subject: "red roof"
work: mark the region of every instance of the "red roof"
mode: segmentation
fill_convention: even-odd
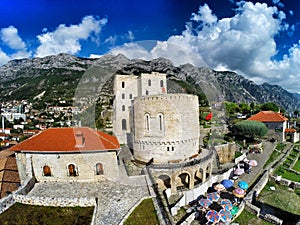
[[[25,152],[72,152],[93,151],[97,151],[101,150],[105,151],[110,150],[116,150],[120,148],[120,145],[116,137],[87,127],[78,127],[74,128],[50,128],[41,132],[22,142],[10,148],[10,150],[18,152],[18,151]]]
[[[297,130],[293,128],[286,128],[285,131],[287,133],[293,133],[297,132]]]
[[[249,118],[248,120],[251,120],[263,122],[284,122],[288,120],[288,119],[281,114],[276,112],[270,111],[262,111],[258,113]]]

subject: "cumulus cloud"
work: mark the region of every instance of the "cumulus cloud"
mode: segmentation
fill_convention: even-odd
[[[25,43],[22,40],[19,36],[18,34],[18,30],[13,26],[9,26],[9,27],[1,29],[1,39],[3,42],[5,44],[12,49],[17,50],[25,49],[26,47]]]
[[[150,52],[145,49],[141,44],[135,43],[126,43],[123,45],[112,49],[109,53],[115,55],[122,54],[126,56],[127,58],[131,59],[140,58],[138,59],[150,60],[153,58]]]
[[[227,18],[217,18],[207,4],[200,6],[199,11],[191,15],[191,21],[187,22],[186,28],[181,35],[173,36],[169,37],[167,41],[158,42],[151,51],[142,53],[152,58],[163,57],[173,60],[176,66],[182,64],[189,62],[197,66],[203,66],[203,61],[211,68],[218,70],[231,70],[257,82],[267,82],[281,85],[289,91],[299,90],[298,80],[300,79],[300,60],[300,43],[298,43],[291,48],[288,54],[280,61],[274,59],[278,51],[275,39],[281,32],[290,32],[294,30],[293,25],[289,25],[285,23],[286,14],[276,7],[269,6],[264,3],[243,2],[237,3],[236,13],[233,17]],[[139,53],[135,55],[133,50],[139,47],[128,45],[123,47],[118,47],[118,53],[122,53],[128,56],[126,52],[129,52],[131,58],[138,57]],[[276,1],[277,6],[280,2]]]
[[[38,35],[37,37],[41,45],[37,48],[35,56],[40,57],[62,53],[75,54],[81,50],[81,46],[80,41],[90,38],[96,42],[97,42],[97,36],[100,32],[102,28],[107,22],[106,18],[102,19],[98,19],[92,16],[87,16],[82,19],[81,24],[67,26],[64,24],[59,25],[56,30],[52,32],[48,32]]]
[[[0,65],[2,65],[10,60],[10,57],[4,52],[0,49]]]

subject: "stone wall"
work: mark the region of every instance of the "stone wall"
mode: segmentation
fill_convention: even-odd
[[[219,163],[224,164],[222,163],[230,162],[234,159],[236,148],[236,144],[234,143],[228,143],[226,144],[215,146],[215,148],[219,158]]]
[[[117,152],[111,151],[108,152],[100,151],[98,152],[82,153],[61,153],[57,154],[49,153],[32,154],[26,153],[26,158],[30,158],[32,160],[27,160],[26,168],[30,166],[32,161],[33,172],[31,175],[27,174],[30,178],[34,174],[38,182],[49,181],[57,181],[66,180],[70,181],[91,180],[99,180],[104,178],[111,179],[117,179],[119,175],[116,153]],[[96,170],[96,163],[101,163],[103,167],[103,175],[97,175]],[[69,173],[68,166],[72,163],[75,167],[76,172],[76,176],[70,176]],[[49,167],[51,172],[51,176],[45,176],[43,169],[46,165]],[[17,153],[17,162],[24,157],[25,153]],[[22,175],[21,180],[23,184],[25,178]],[[18,165],[22,163],[20,162]]]
[[[193,155],[197,154],[199,150],[199,126],[198,119],[199,115],[198,102],[198,97],[193,95],[181,94],[169,94],[165,95],[160,95],[146,96],[134,99],[133,107],[134,123],[134,156],[137,160],[147,162],[153,158],[153,163],[165,163],[176,160],[181,161],[187,159]]]
[[[95,198],[82,198],[84,197],[78,198],[48,198],[44,197],[32,196],[23,195],[15,194],[14,197],[15,202],[32,205],[45,206],[64,207],[73,207],[78,206],[82,207],[95,206],[96,202]]]

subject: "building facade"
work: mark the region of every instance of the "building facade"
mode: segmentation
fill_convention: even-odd
[[[79,127],[77,128],[50,128],[9,149],[16,152],[16,157],[21,183],[30,177],[35,177],[38,182],[49,181],[91,181],[105,178],[114,180],[119,178],[117,155],[120,149],[120,145],[115,137],[86,127]]]

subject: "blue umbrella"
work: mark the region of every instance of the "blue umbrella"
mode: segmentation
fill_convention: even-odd
[[[224,209],[223,209],[219,211],[220,219],[221,221],[226,222],[230,222],[232,218],[232,216],[231,212]]]
[[[231,180],[227,179],[226,179],[222,181],[221,182],[221,183],[226,189],[232,187],[233,186],[233,182]]]
[[[247,190],[249,186],[248,186],[247,182],[246,182],[242,180],[238,182],[238,186],[242,189]]]

